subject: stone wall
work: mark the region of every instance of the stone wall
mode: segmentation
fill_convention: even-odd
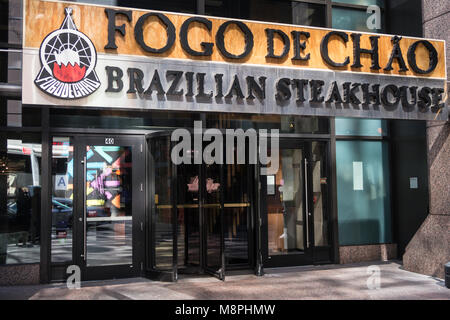
[[[428,122],[427,127],[428,161],[429,175],[429,191],[430,195],[429,214],[407,247],[403,259],[405,269],[412,271],[444,279],[444,264],[450,260],[450,121],[446,122]],[[423,12],[423,22],[424,38],[446,39],[447,73],[448,77],[450,74],[450,52],[449,48],[450,40],[450,0],[422,0]],[[447,78],[447,102],[448,104],[449,82]]]
[[[39,280],[40,268],[39,264],[24,264],[20,265],[4,265],[0,266],[0,286],[17,285],[28,285],[39,284]]]
[[[346,246],[339,246],[339,259],[340,264],[345,264],[362,262],[377,261],[386,261],[398,258],[397,257],[397,244],[376,244],[372,245]]]

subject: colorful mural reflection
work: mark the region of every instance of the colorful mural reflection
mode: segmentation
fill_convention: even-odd
[[[86,151],[86,197],[87,213],[88,217],[107,217],[132,216],[131,205],[131,170],[132,164],[130,147],[114,146],[87,146]]]

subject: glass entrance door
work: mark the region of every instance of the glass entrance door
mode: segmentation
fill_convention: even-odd
[[[185,274],[194,274],[204,272],[225,280],[225,266],[223,200],[224,189],[223,176],[223,165],[215,164],[208,165],[203,164],[181,164],[173,167],[176,174],[176,185],[177,243],[177,272]],[[191,152],[191,159],[193,163],[194,152]]]
[[[276,174],[261,177],[262,187],[261,198],[263,234],[262,241],[263,262],[265,267],[273,267],[303,265],[311,264],[324,260],[329,252],[328,215],[328,202],[327,191],[329,182],[326,158],[327,150],[325,142],[311,142],[295,140],[280,140],[279,168]]]
[[[306,264],[311,263],[312,259],[310,242],[311,238],[309,224],[311,217],[311,212],[308,201],[308,190],[307,167],[308,151],[305,144],[286,141],[280,141],[280,149],[278,170],[276,174],[266,176],[263,180],[265,195],[263,199],[268,214],[265,216],[267,228],[267,237],[263,237],[267,240],[264,266],[294,264]]]
[[[140,263],[142,255],[139,251],[139,244],[143,235],[143,198],[145,177],[139,171],[143,169],[143,159],[142,144],[138,138],[120,137],[90,137],[76,137],[76,149],[78,186],[76,214],[75,218],[78,222],[76,242],[79,262],[82,267],[82,274],[84,279],[94,279],[137,275],[141,268]]]
[[[167,276],[172,279],[177,279],[178,274],[193,274],[205,272],[225,280],[225,269],[251,268],[254,262],[253,254],[252,227],[253,179],[255,167],[251,165],[239,164],[194,164],[195,150],[190,150],[191,164],[182,163],[178,165],[172,164],[170,134],[164,134],[155,134],[149,137],[150,155],[150,180],[153,203],[152,208],[152,228],[150,232],[151,246],[150,273],[155,273],[155,278],[163,278]]]

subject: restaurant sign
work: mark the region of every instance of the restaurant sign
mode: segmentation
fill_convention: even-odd
[[[445,46],[444,41],[297,26],[149,11],[54,1],[26,0],[24,4],[23,104],[80,107],[161,110],[329,116],[398,119],[447,120]]]

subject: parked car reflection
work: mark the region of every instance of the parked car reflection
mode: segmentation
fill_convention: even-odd
[[[52,197],[52,225],[56,233],[57,238],[67,236],[67,230],[72,228],[73,224],[73,200],[69,198]],[[87,208],[87,218],[98,217],[111,217],[111,211],[109,207],[91,206]],[[18,216],[17,199],[12,199],[8,201],[7,206],[8,219],[11,224],[16,224],[20,222],[20,217]],[[95,225],[110,223],[109,221],[99,221]],[[89,226],[93,226],[90,223]]]

